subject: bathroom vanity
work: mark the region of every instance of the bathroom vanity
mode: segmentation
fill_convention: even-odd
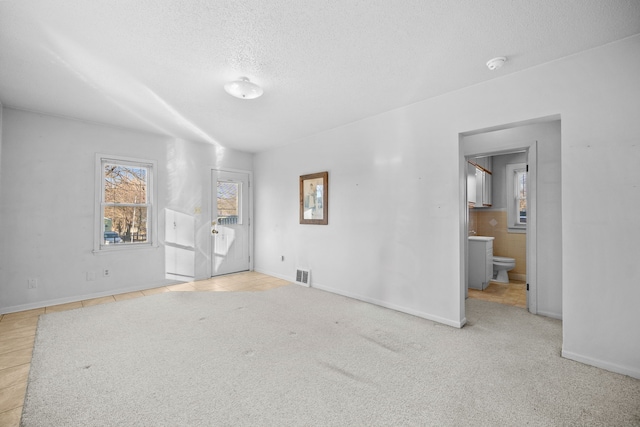
[[[494,237],[482,236],[469,236],[468,271],[468,287],[472,289],[484,290],[488,286],[493,274],[493,243]]]

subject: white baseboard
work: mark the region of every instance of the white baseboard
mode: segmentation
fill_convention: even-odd
[[[631,367],[623,366],[613,363],[608,362],[582,355],[562,349],[562,357],[599,368],[609,371],[632,377],[640,380],[640,369],[637,367]]]
[[[462,328],[466,322],[466,318],[460,321],[456,321],[438,316],[432,315],[428,313],[413,309],[390,303],[372,298],[349,292],[342,291],[342,290],[317,284],[312,284],[312,287],[318,289],[337,294],[372,304],[409,314],[429,320],[457,328]]]
[[[409,308],[353,293],[311,282],[311,287],[317,289],[344,296],[358,300],[398,311],[450,326],[457,328],[462,328],[466,323],[466,318],[464,318],[460,321],[456,321]],[[295,278],[259,269],[256,269],[257,272],[273,276],[295,283]]]
[[[293,284],[295,284],[295,277],[293,276],[289,276],[280,274],[265,270],[261,269],[254,269],[254,271],[271,276],[282,279],[288,281],[289,281]]]
[[[561,320],[562,320],[562,314],[560,313],[547,312],[538,310],[535,314],[539,315],[556,319]]]
[[[0,314],[4,314],[47,307],[57,305],[82,301],[90,299],[97,298],[125,293],[145,290],[163,286],[170,286],[170,285],[184,282],[184,280],[180,281],[172,281],[168,280],[161,283],[159,283],[133,286],[131,287],[115,289],[99,292],[54,299],[0,308]]]

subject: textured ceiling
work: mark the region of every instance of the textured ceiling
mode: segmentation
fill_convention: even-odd
[[[345,0],[90,0],[0,0],[0,102],[8,106],[133,128],[255,152],[294,142],[299,138],[401,106],[504,75],[640,33],[640,0]],[[265,89],[263,97],[249,101],[232,98],[222,89],[225,83],[245,75]],[[484,63],[495,56],[508,56],[508,62],[498,71],[489,72]]]

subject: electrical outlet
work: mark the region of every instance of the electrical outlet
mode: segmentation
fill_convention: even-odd
[[[36,289],[38,286],[38,279],[36,278],[32,278],[28,279],[28,288],[31,289]]]
[[[87,273],[86,280],[89,281],[95,281],[96,277],[95,272],[93,271],[88,271]]]
[[[108,269],[104,269],[103,272],[103,276],[105,277],[109,277],[110,275],[110,270]]]

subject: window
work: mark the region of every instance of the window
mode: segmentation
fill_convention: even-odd
[[[527,165],[523,163],[518,164],[508,164],[506,167],[507,208],[508,226],[508,231],[511,232],[521,233],[526,232],[527,218]]]
[[[153,202],[153,176],[156,162],[144,160],[98,156],[97,161],[97,182],[96,188],[99,195],[97,211],[97,235],[95,249],[108,250],[124,247],[143,246],[150,246],[154,241],[154,234],[152,225],[155,224],[155,212]]]
[[[526,177],[527,177],[526,170],[519,169],[514,172],[515,178],[515,185],[516,193],[515,197],[516,211],[516,216],[515,220],[517,225],[526,225],[527,214],[527,210]]]
[[[223,225],[227,225],[242,224],[242,218],[239,209],[239,200],[241,192],[241,186],[239,182],[217,180],[217,206],[218,224]]]

